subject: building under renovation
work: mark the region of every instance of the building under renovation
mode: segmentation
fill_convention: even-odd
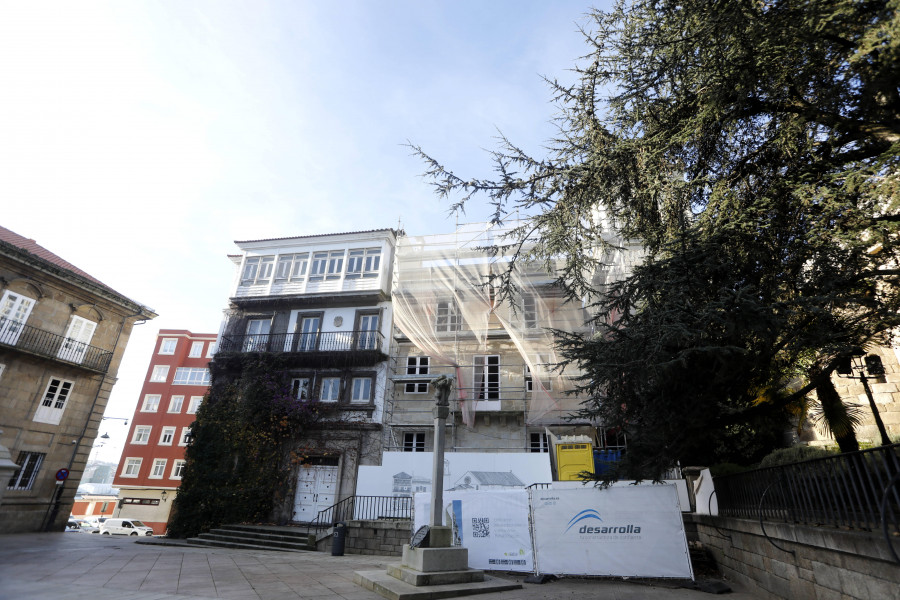
[[[507,244],[502,229],[485,224],[463,226],[451,234],[398,237],[392,293],[395,333],[392,349],[392,382],[385,405],[385,451],[429,451],[433,445],[433,390],[428,381],[442,374],[455,378],[447,436],[448,452],[548,452],[557,436],[575,436],[599,448],[620,446],[625,443],[587,421],[574,421],[569,417],[579,406],[580,398],[571,394],[577,374],[570,368],[559,371],[552,330],[584,331],[589,317],[584,302],[567,301],[545,264],[517,261],[509,277],[516,292],[512,299],[502,299],[491,279],[510,269],[510,255],[490,250]],[[593,279],[600,284],[623,276],[640,253],[622,245],[604,256],[605,271],[596,274]]]

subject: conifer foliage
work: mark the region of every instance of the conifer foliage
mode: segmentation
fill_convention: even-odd
[[[656,477],[675,462],[709,464],[718,460],[753,461],[777,443],[785,419],[816,389],[832,401],[829,377],[849,349],[881,343],[898,323],[898,227],[900,223],[900,0],[641,0],[620,3],[610,12],[593,11],[583,31],[589,52],[576,64],[573,86],[549,80],[559,110],[558,134],[543,157],[531,157],[506,138],[494,153],[495,175],[485,180],[457,175],[415,146],[439,195],[454,199],[456,209],[479,197],[493,204],[498,222],[517,211],[530,216],[516,231],[517,242],[537,242],[526,258],[564,257],[567,265],[557,281],[573,299],[593,298],[596,311],[590,336],[559,333],[565,356],[586,371],[581,390],[590,396],[581,413],[631,434],[626,468],[633,477]],[[600,288],[593,278],[606,238],[604,223],[614,223],[620,235],[643,242],[647,260],[624,281]],[[856,448],[852,425],[835,424],[843,450]]]

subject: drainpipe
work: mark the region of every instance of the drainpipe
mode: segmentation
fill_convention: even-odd
[[[70,472],[80,446],[86,434],[91,417],[93,414],[101,392],[106,373],[100,376],[98,388],[92,403],[81,433],[77,440],[73,440],[74,446],[73,453],[66,468]],[[43,523],[41,529],[45,531],[49,531],[58,514],[60,506],[60,502],[65,486],[65,481],[61,481],[59,485],[49,507]],[[120,326],[113,347],[113,354],[116,350],[127,320],[136,317],[144,317],[144,319],[134,323],[135,326],[146,322],[147,315],[144,315],[144,306],[141,306],[140,310],[136,313],[124,316]]]

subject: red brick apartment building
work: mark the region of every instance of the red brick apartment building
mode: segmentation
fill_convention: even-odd
[[[185,448],[190,439],[190,428],[198,408],[209,387],[209,362],[216,349],[216,334],[196,334],[186,330],[159,330],[154,350],[113,485],[119,489],[119,501],[114,516],[140,520],[152,528],[157,535],[165,533],[172,503],[179,486],[184,465]]]

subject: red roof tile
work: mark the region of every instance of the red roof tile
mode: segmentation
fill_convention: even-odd
[[[0,241],[5,242],[40,258],[47,262],[70,271],[78,275],[104,287],[117,294],[122,295],[117,292],[89,274],[36,243],[35,240],[26,238],[10,230],[0,226]]]

